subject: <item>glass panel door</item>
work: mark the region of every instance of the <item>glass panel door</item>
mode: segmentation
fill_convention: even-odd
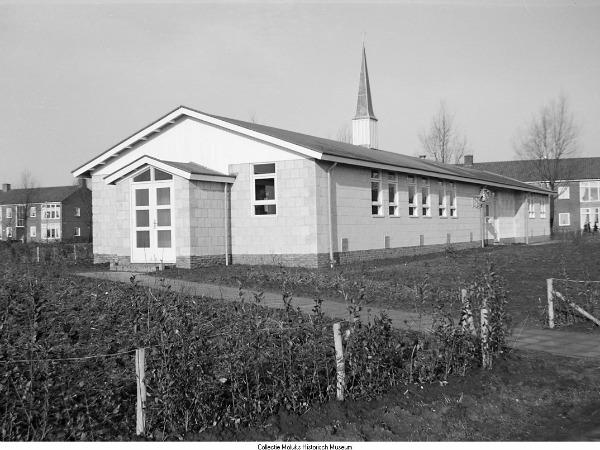
[[[132,242],[131,261],[135,263],[175,263],[175,251],[173,231],[172,205],[173,201],[172,197],[173,187],[171,181],[160,181],[156,182],[132,182]]]

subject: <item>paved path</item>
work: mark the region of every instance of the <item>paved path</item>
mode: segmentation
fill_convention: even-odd
[[[600,359],[600,334],[594,334],[531,328],[516,328],[508,342],[511,347],[525,350],[542,351],[558,355],[574,357]],[[173,279],[162,279],[158,277],[135,273],[136,279],[141,285],[160,289],[169,284],[172,290],[190,295],[203,296],[230,301],[235,301],[239,299],[239,289],[231,287]],[[361,314],[361,319],[366,320],[383,312],[392,320],[393,326],[401,329],[424,330],[431,326],[431,318],[414,313],[368,306]],[[77,273],[81,276],[129,283],[133,272],[105,271]],[[334,318],[347,318],[348,314],[345,304],[332,301],[326,301],[322,303],[322,311],[328,316]],[[268,307],[284,308],[281,293],[265,292],[261,304]],[[292,304],[307,312],[311,311],[314,305],[314,299],[303,297],[294,297]],[[251,295],[252,291],[247,289],[246,296]]]

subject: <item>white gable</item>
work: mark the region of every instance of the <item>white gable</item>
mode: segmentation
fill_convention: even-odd
[[[95,173],[102,176],[106,176],[115,172],[144,156],[150,156],[157,159],[182,162],[194,162],[223,173],[228,173],[229,164],[305,159],[306,157],[299,154],[226,129],[191,118],[185,118],[168,129],[158,134],[114,160],[103,166]]]

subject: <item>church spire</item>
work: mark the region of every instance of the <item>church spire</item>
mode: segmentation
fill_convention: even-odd
[[[359,85],[356,113],[352,123],[352,140],[354,145],[359,145],[371,148],[377,148],[378,144],[377,127],[377,119],[374,114],[373,110],[371,92],[367,64],[365,47],[363,42],[362,55],[362,60]]]
[[[372,101],[369,78],[367,64],[365,47],[363,42],[362,55],[362,60],[359,85],[357,104],[355,119],[369,118],[377,121],[373,111]]]

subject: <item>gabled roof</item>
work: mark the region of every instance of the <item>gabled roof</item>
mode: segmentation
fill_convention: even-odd
[[[473,164],[475,169],[492,172],[519,180],[530,182],[547,181],[541,179],[537,166],[538,160],[514,160],[512,161],[482,162]],[[588,157],[586,158],[566,158],[559,161],[558,180],[573,180],[600,179],[600,157]],[[553,163],[557,160],[551,160]]]
[[[0,204],[22,204],[33,203],[56,202],[61,202],[80,189],[83,189],[80,186],[75,185],[71,186],[46,187],[26,189],[13,189],[7,192],[0,192]]]
[[[365,48],[363,44],[362,55],[361,71],[360,75],[358,95],[355,119],[366,118],[377,120],[373,111],[372,101],[369,78],[367,64]]]
[[[181,106],[73,171],[74,176],[85,176],[113,159],[118,158],[120,154],[151,138],[185,117],[196,119],[253,138],[269,143],[309,158],[367,167],[409,172],[418,175],[519,190],[548,194],[548,190],[496,174],[483,171],[439,163],[388,151],[373,149],[268,126],[209,114]]]
[[[150,156],[145,155],[103,178],[106,183],[113,184],[144,167],[152,166],[162,170],[182,177],[189,180],[215,181],[218,182],[233,183],[235,180],[235,176],[228,175],[208,168],[193,162],[177,162],[161,160]]]

